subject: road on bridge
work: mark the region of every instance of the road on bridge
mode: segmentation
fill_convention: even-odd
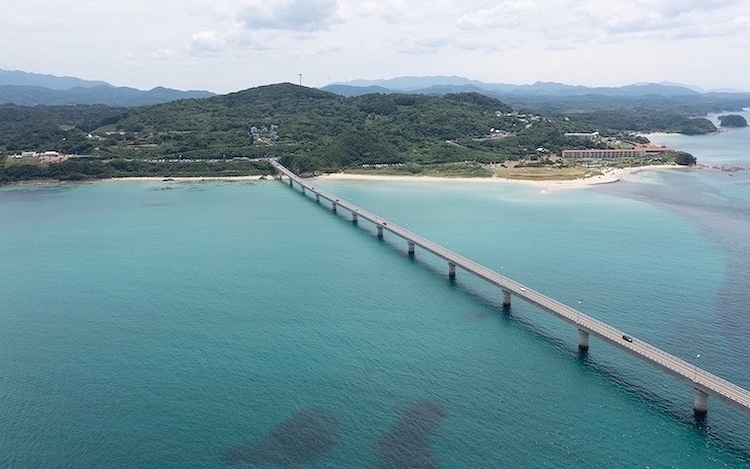
[[[338,197],[303,180],[275,160],[269,159],[270,163],[278,173],[288,177],[290,186],[299,185],[303,193],[312,192],[318,200],[323,199],[329,201],[334,208],[340,207],[350,212],[353,220],[365,219],[378,227],[379,232],[387,231],[424,250],[471,274],[500,288],[503,292],[514,295],[574,325],[580,330],[588,334],[592,334],[620,348],[650,364],[692,385],[697,392],[715,396],[743,410],[750,411],[750,392],[734,384],[611,326],[477,263],[455,253],[440,245],[407,230],[379,216]],[[696,410],[704,411],[698,407],[698,396],[696,393]]]

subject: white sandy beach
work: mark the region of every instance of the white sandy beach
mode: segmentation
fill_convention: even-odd
[[[428,176],[375,175],[342,173],[330,173],[315,177],[315,179],[342,180],[402,181],[427,182],[467,182],[481,184],[514,184],[539,187],[545,189],[571,189],[588,187],[599,184],[607,184],[626,179],[631,175],[643,171],[666,170],[681,170],[696,169],[692,167],[673,165],[654,165],[650,166],[623,168],[605,168],[602,175],[569,180],[536,180],[510,179],[497,177],[485,178],[440,177]],[[265,176],[257,175],[251,176],[175,177],[160,177],[156,176],[111,178],[99,180],[105,182],[213,182],[221,181],[232,182],[260,181]],[[55,184],[60,182],[55,180],[29,181],[15,183],[20,185],[31,184]]]
[[[684,170],[690,167],[674,165],[655,165],[648,166],[625,168],[607,168],[603,170],[604,174],[592,177],[567,180],[535,180],[509,179],[497,177],[485,178],[462,178],[419,176],[374,175],[339,173],[331,173],[317,177],[323,179],[352,180],[408,181],[436,182],[457,181],[464,182],[487,183],[516,184],[557,189],[564,189],[585,188],[593,185],[613,183],[627,178],[631,175],[642,171],[665,170]]]

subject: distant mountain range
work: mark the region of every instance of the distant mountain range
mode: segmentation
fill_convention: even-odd
[[[182,99],[211,97],[213,93],[206,91],[183,91],[159,87],[146,91],[125,87],[117,87],[102,81],[90,81],[72,77],[59,77],[51,75],[30,73],[16,70],[9,71],[0,69],[0,104],[14,104],[27,106],[48,105],[101,104],[111,106],[125,107],[156,104]]]
[[[337,83],[326,86],[320,89],[346,96],[354,96],[371,93],[388,93],[401,92],[438,95],[461,92],[476,92],[497,97],[512,95],[539,95],[563,97],[591,95],[629,97],[650,96],[696,96],[707,92],[696,87],[665,82],[657,84],[653,83],[642,83],[618,87],[597,87],[577,86],[551,82],[537,82],[531,85],[521,85],[486,83],[461,77],[450,76],[414,77],[409,76],[383,80],[355,80],[344,83]],[[734,90],[720,90],[724,92],[738,92]]]
[[[703,97],[733,94],[748,94],[733,90],[718,90],[707,92],[696,87],[666,82],[658,83],[641,83],[619,87],[597,87],[577,86],[551,82],[539,82],[529,85],[520,85],[489,83],[453,76],[431,76],[423,77],[408,76],[384,80],[357,80],[325,86],[321,90],[348,97],[377,93],[381,94],[402,93],[441,95],[451,93],[474,92],[503,100],[516,101],[520,106],[530,99],[578,99],[585,96],[589,99],[604,99],[611,98],[628,99],[653,97],[699,99]],[[101,104],[110,106],[123,107],[158,104],[183,99],[199,99],[215,96],[209,91],[183,91],[159,87],[147,91],[126,87],[116,87],[104,81],[92,81],[68,76],[62,77],[52,75],[0,69],[0,104],[13,104],[26,106],[51,105]]]

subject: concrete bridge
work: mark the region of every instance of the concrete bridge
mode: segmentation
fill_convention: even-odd
[[[446,261],[450,278],[455,278],[457,267],[499,288],[503,294],[503,307],[510,307],[511,297],[515,296],[544,310],[575,326],[579,333],[579,350],[589,350],[589,336],[592,334],[618,347],[648,363],[688,383],[694,390],[694,412],[699,416],[707,414],[709,396],[714,396],[745,411],[750,411],[750,391],[736,385],[681,359],[592,317],[449,250],[442,246],[415,234],[383,218],[304,181],[272,158],[269,163],[276,169],[278,179],[282,181],[287,178],[289,186],[293,188],[297,185],[304,196],[309,192],[319,203],[322,198],[328,202],[335,213],[340,208],[346,210],[354,223],[362,219],[374,224],[377,230],[377,235],[380,239],[386,231],[406,241],[409,256],[414,256],[416,246]]]

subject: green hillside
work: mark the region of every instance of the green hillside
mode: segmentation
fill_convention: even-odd
[[[604,147],[605,143],[564,136],[565,132],[598,132],[620,138],[625,130],[677,131],[703,133],[716,130],[707,119],[692,119],[666,110],[660,113],[617,112],[579,113],[549,117],[515,111],[499,100],[473,92],[434,96],[410,94],[370,94],[347,98],[327,92],[286,83],[260,87],[212,98],[180,100],[158,105],[129,108],[112,108],[104,106],[0,106],[0,155],[49,151],[92,156],[75,163],[76,178],[130,175],[201,175],[263,172],[263,166],[246,160],[267,157],[278,157],[296,172],[307,173],[353,168],[419,172],[424,166],[454,164],[451,171],[475,175],[488,175],[476,165],[520,159],[533,160],[571,148]],[[4,181],[47,176],[57,178],[71,162],[54,169],[12,168]]]

